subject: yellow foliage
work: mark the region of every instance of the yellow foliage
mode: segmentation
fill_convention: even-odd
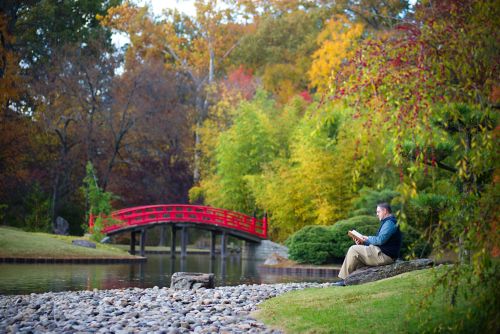
[[[273,64],[266,66],[262,79],[264,88],[274,94],[277,101],[283,104],[287,103],[293,96],[299,93],[302,70],[293,64]]]
[[[331,79],[346,61],[353,56],[364,29],[362,24],[350,22],[345,16],[335,16],[327,22],[325,29],[319,35],[317,41],[320,46],[318,50],[313,55],[313,61],[309,73],[311,85],[317,87],[319,92],[324,92],[328,90]]]

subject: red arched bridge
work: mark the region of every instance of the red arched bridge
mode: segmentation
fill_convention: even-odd
[[[260,219],[233,211],[206,206],[192,205],[152,205],[128,208],[112,212],[110,216],[103,218],[101,232],[109,236],[121,233],[131,232],[130,253],[135,254],[136,233],[140,233],[141,256],[144,256],[145,237],[147,229],[159,224],[168,224],[172,226],[171,243],[171,255],[175,257],[176,230],[181,229],[181,255],[186,256],[187,238],[187,227],[194,227],[212,231],[211,254],[215,254],[215,238],[217,234],[221,234],[221,255],[225,257],[225,251],[228,234],[250,242],[259,242],[267,237],[267,217]],[[90,231],[93,231],[95,224],[95,217],[91,216],[89,220]]]

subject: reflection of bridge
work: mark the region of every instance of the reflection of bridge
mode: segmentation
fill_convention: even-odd
[[[267,218],[259,219],[236,212],[204,206],[190,205],[154,205],[129,208],[113,212],[110,217],[103,218],[104,226],[101,232],[109,236],[127,232],[131,232],[130,247],[130,253],[135,254],[136,235],[140,232],[140,254],[144,257],[145,251],[146,230],[159,224],[167,224],[172,226],[171,241],[171,256],[175,256],[176,246],[176,230],[181,229],[181,257],[185,257],[187,253],[187,227],[194,227],[211,231],[211,255],[214,256],[215,252],[216,235],[221,234],[221,256],[225,257],[226,253],[227,236],[231,235],[252,243],[258,243],[267,238]],[[90,217],[89,225],[92,232],[95,222],[95,217]]]

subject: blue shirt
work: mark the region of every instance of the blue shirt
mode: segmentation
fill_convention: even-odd
[[[397,230],[398,226],[395,217],[391,215],[385,218],[381,221],[381,225],[378,232],[376,236],[369,236],[367,240],[364,243],[364,245],[373,245],[377,246],[384,245]]]

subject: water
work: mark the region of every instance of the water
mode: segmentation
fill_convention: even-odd
[[[156,286],[161,287],[170,287],[170,278],[173,273],[180,271],[214,273],[217,286],[247,284],[299,282],[321,282],[337,280],[335,277],[320,277],[286,276],[266,273],[258,269],[261,262],[244,260],[239,256],[229,256],[223,261],[218,257],[212,260],[208,254],[188,254],[187,259],[181,260],[179,256],[172,261],[169,254],[147,254],[148,261],[144,263],[126,264],[0,264],[0,294],[22,294],[76,290],[107,289],[134,287],[148,288]]]

